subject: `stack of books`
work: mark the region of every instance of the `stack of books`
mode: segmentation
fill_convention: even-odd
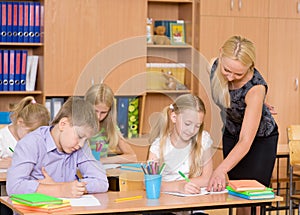
[[[10,197],[14,206],[14,207],[27,210],[41,212],[52,213],[65,210],[71,209],[71,205],[69,201],[39,193],[30,193],[28,194],[12,194]]]
[[[272,189],[265,186],[259,182],[255,180],[230,180],[228,186],[225,188],[227,189],[229,194],[232,195],[247,199],[253,200],[264,199],[270,199],[275,198],[275,195]]]

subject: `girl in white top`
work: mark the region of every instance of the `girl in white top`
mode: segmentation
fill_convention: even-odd
[[[165,107],[152,129],[150,136],[151,145],[148,160],[155,160],[166,164],[165,168],[162,174],[163,178],[161,189],[161,191],[168,191],[195,194],[200,192],[202,187],[206,187],[213,170],[211,147],[213,142],[208,132],[203,131],[205,111],[205,107],[203,102],[197,95],[186,94],[178,97],[172,105]],[[185,181],[178,171],[180,171],[190,178],[190,182]]]
[[[49,124],[50,116],[49,112],[45,106],[41,104],[36,103],[35,99],[31,96],[25,97],[17,104],[11,109],[10,120],[11,118],[12,123],[6,126],[0,130],[0,168],[8,168],[11,163],[11,158],[13,154],[12,150],[13,151],[18,141],[28,133],[32,131],[41,126]]]

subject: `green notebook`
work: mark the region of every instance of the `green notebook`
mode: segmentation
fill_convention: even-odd
[[[63,202],[63,200],[62,199],[47,195],[39,193],[30,193],[26,194],[12,194],[10,197],[12,201],[15,201],[20,203],[23,204],[31,206],[37,206],[51,204],[62,204]]]
[[[242,194],[248,196],[255,196],[266,195],[270,195],[274,194],[273,189],[271,188],[266,187],[265,190],[257,190],[241,191],[237,191],[232,188],[233,187],[228,186],[225,188],[229,191],[230,191]]]

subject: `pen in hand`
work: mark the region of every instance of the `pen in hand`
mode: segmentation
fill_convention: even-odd
[[[78,182],[82,182],[81,181],[78,175],[76,173],[75,176]]]
[[[177,172],[184,178],[186,182],[190,182],[190,180],[185,174],[180,171]]]
[[[10,146],[9,149],[11,152],[15,152],[14,151]]]

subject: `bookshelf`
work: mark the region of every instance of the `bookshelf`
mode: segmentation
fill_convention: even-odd
[[[23,50],[27,51],[27,56],[35,55],[39,55],[39,60],[36,79],[35,90],[33,91],[28,91],[10,90],[0,91],[1,102],[0,103],[0,111],[9,111],[9,107],[19,102],[23,98],[27,96],[32,96],[40,103],[44,103],[44,95],[43,90],[44,82],[43,78],[44,74],[43,61],[44,50],[43,39],[42,34],[38,34],[41,36],[35,41],[33,41],[32,37],[27,40],[23,37],[10,39],[1,39],[0,44],[0,50]],[[19,15],[19,10],[23,7],[25,12],[25,7],[31,8],[35,11],[37,6],[41,12],[44,4],[44,0],[36,1],[32,1],[24,0],[22,1],[1,1],[1,10],[4,3],[7,10],[7,16],[10,13],[15,13],[16,10]],[[11,4],[12,12],[8,12],[8,3]],[[38,29],[29,28],[29,31],[34,31]],[[25,33],[25,30],[19,28],[17,33],[23,30]],[[39,23],[42,24],[42,19],[39,19]],[[17,31],[12,27],[11,27],[12,31]],[[14,15],[12,18],[14,24]],[[39,27],[38,31],[42,32]],[[3,31],[2,26],[0,31]],[[3,15],[2,10],[1,11],[1,15]],[[9,31],[7,26],[7,31]],[[42,27],[42,25],[39,26]]]
[[[161,90],[147,89],[142,97],[142,104],[140,110],[141,119],[140,122],[140,134],[147,134],[150,130],[149,120],[154,112],[160,112],[163,108],[173,102],[176,97],[182,94],[193,92],[194,93],[198,92],[197,82],[194,73],[193,75],[194,55],[194,51],[195,47],[198,47],[196,38],[197,38],[199,23],[198,16],[200,7],[199,6],[199,0],[147,0],[147,17],[152,19],[153,27],[156,20],[173,20],[171,21],[181,20],[184,22],[185,32],[185,44],[169,45],[159,45],[147,44],[147,63],[181,63],[185,65],[184,78],[184,84],[187,89],[177,90]]]

